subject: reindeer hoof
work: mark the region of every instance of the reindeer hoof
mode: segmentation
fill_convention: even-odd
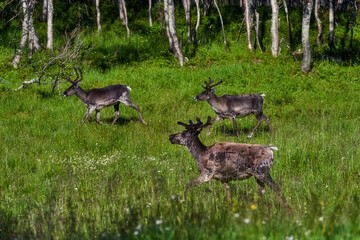
[[[252,138],[253,134],[250,134],[246,137],[248,138]]]

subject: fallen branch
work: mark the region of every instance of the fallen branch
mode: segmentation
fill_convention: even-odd
[[[279,52],[281,52],[281,46],[280,48],[281,43],[284,43],[286,47],[290,50],[292,56],[294,57],[295,61],[297,61],[296,54],[296,52],[292,50],[290,46],[289,46],[284,38],[282,38],[279,44]]]

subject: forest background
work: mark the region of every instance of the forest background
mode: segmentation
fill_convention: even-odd
[[[199,1],[109,1],[53,1],[24,0],[18,1],[1,1],[0,47],[0,239],[82,239],[87,238],[118,239],[360,239],[359,142],[359,50],[358,2],[354,1]],[[215,124],[211,135],[200,134],[201,141],[208,146],[216,142],[235,142],[278,146],[271,172],[294,212],[288,213],[281,201],[270,188],[262,198],[258,197],[255,179],[231,182],[232,203],[227,202],[221,182],[211,181],[191,189],[186,202],[180,201],[188,183],[198,177],[195,161],[185,147],[169,144],[168,135],[185,130],[176,123],[216,116],[207,102],[194,102],[194,96],[202,91],[201,84],[210,77],[215,80],[222,78],[224,82],[216,88],[218,96],[225,94],[265,93],[264,113],[270,118],[274,131],[272,135],[264,122],[250,140],[246,137],[255,123],[255,118],[250,116],[237,121],[241,137],[236,137],[231,121],[227,120]],[[114,126],[110,126],[114,113],[112,107],[102,110],[102,125],[97,125],[94,114],[82,127],[81,121],[86,111],[85,105],[76,97],[64,98],[62,93],[70,84],[64,80],[68,77],[75,78],[73,67],[81,67],[84,76],[81,86],[86,90],[116,84],[124,84],[132,87],[131,98],[139,106],[148,125],[140,124],[137,112],[120,104],[120,117]],[[321,20],[322,32],[319,43],[319,24]],[[201,19],[196,34],[197,16]]]

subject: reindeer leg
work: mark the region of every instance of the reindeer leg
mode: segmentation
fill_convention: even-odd
[[[136,110],[138,113],[140,117],[141,122],[146,125],[148,124],[143,120],[141,112],[140,113],[140,108],[129,99],[125,99],[127,100],[121,101],[121,102],[126,105]]]
[[[266,192],[264,186],[265,188],[265,184],[259,180],[257,178],[256,181],[258,185],[259,197],[262,197],[265,193]]]
[[[96,120],[99,124],[103,124],[102,123],[100,120],[100,110],[95,110],[96,112]]]
[[[87,112],[82,122],[82,124],[84,124],[92,112],[95,110],[95,106],[88,106]]]
[[[209,126],[209,130],[207,135],[209,136],[211,133],[211,129],[213,124],[222,120],[224,119],[218,115],[217,114],[216,118],[211,121],[211,125]]]
[[[114,105],[115,115],[114,119],[111,125],[112,127],[118,118],[119,116],[119,103],[117,103]]]
[[[257,123],[248,136],[248,138],[251,138],[252,137],[255,130],[260,124],[263,120],[262,118],[262,114],[260,115],[255,115],[257,119]]]
[[[212,179],[212,178],[214,174],[213,174],[209,172],[202,172],[198,178],[188,184],[188,186],[184,194],[184,200],[182,202],[186,200],[186,195],[187,197],[188,192],[192,186],[198,185],[204,182],[206,182]]]
[[[261,174],[258,174],[254,175],[255,179],[256,177],[257,181],[259,181],[266,184],[267,185],[273,190],[275,191],[277,195],[281,198],[286,208],[287,207],[290,214],[292,211],[284,196],[281,191],[280,187],[275,183],[271,177],[269,172],[266,172],[260,175]]]
[[[224,189],[225,189],[227,201],[230,202],[231,202],[231,200],[230,187],[228,182],[222,182],[223,184]]]
[[[239,136],[236,120],[236,117],[234,116],[235,117],[231,117],[232,123],[233,121],[233,126],[237,136],[238,138]]]
[[[270,120],[263,114],[262,113],[262,118],[267,124],[271,133],[272,133],[272,128],[270,122]]]

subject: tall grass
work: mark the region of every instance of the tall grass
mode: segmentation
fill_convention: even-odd
[[[123,105],[119,108],[121,116],[114,127],[110,126],[114,113],[112,107],[102,110],[103,125],[98,125],[93,115],[83,127],[81,121],[86,111],[85,105],[75,97],[65,98],[58,94],[50,95],[50,89],[43,86],[32,86],[20,91],[2,91],[0,101],[1,107],[1,129],[0,225],[2,238],[44,238],[165,239],[255,239],[287,239],[329,238],[350,239],[359,238],[359,126],[358,67],[346,67],[327,62],[317,62],[310,76],[304,76],[297,70],[300,63],[287,59],[272,60],[261,54],[245,60],[230,60],[225,64],[219,62],[202,67],[174,68],[143,63],[136,66],[114,67],[104,72],[89,67],[84,69],[83,89],[87,89],[120,83],[132,86],[131,99],[140,107],[148,126],[141,124],[136,111]],[[217,123],[211,135],[200,134],[202,141],[207,145],[222,141],[264,144],[272,144],[279,147],[271,173],[294,210],[290,216],[276,195],[270,189],[262,199],[258,199],[256,182],[252,179],[231,183],[232,203],[225,202],[225,194],[220,183],[214,180],[191,189],[188,200],[182,204],[180,200],[188,182],[199,176],[194,160],[184,147],[169,144],[168,135],[184,130],[175,122],[215,115],[207,102],[194,102],[193,97],[201,91],[201,85],[209,76],[215,79],[223,78],[225,82],[217,87],[216,94],[266,93],[264,111],[272,122],[274,133],[270,134],[265,124],[261,125],[252,139],[245,138],[255,123],[254,116],[238,120],[241,136],[237,139],[230,120]],[[14,89],[22,81],[14,79],[8,88]],[[62,83],[60,92],[67,87],[68,83]]]

